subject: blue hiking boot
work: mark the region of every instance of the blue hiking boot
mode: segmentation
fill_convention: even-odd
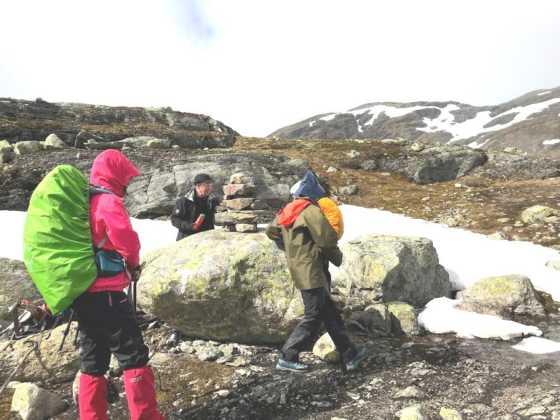
[[[359,366],[359,365],[367,356],[367,352],[365,347],[361,347],[357,352],[357,354],[350,360],[346,362],[346,369],[347,371],[351,371],[356,370]]]
[[[302,373],[306,372],[309,370],[309,366],[305,364],[298,362],[292,362],[281,359],[279,359],[276,365],[276,369],[279,370],[284,370],[293,372]]]

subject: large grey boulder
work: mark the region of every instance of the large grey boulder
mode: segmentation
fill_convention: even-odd
[[[0,258],[0,328],[5,328],[12,320],[8,312],[9,308],[21,298],[32,300],[40,299],[40,295],[31,280],[24,265],[21,261]]]
[[[542,316],[546,315],[545,308],[540,298],[536,292],[529,278],[519,275],[506,275],[502,276],[490,277],[479,280],[470,286],[461,293],[462,302],[459,308],[474,312],[498,315],[510,319],[520,315],[533,316]]]
[[[465,175],[478,166],[484,164],[487,160],[487,156],[485,152],[481,150],[476,150],[464,147],[450,146],[437,146],[424,149],[410,160],[406,169],[407,175],[415,182],[419,184],[425,184],[452,180]]]
[[[168,247],[149,254],[144,259],[138,298],[141,306],[190,337],[256,344],[282,343],[303,311],[300,293],[293,285],[288,272],[284,253],[263,234],[245,234],[215,230],[191,236]]]
[[[395,301],[400,301],[408,303],[416,307],[421,307],[434,298],[449,295],[451,288],[448,273],[439,263],[437,253],[430,239],[417,237],[404,237],[380,235],[365,235],[342,245],[341,249],[344,255],[343,263],[340,268],[334,272],[333,281],[334,289],[345,297],[346,301],[356,307],[369,305],[376,301],[390,302]]]
[[[230,153],[232,154],[207,154],[190,157],[180,164],[173,166],[162,166],[154,170],[143,171],[143,175],[135,179],[129,187],[126,199],[127,208],[134,217],[158,217],[170,215],[179,196],[183,195],[193,187],[192,183],[195,175],[202,172],[209,174],[214,179],[215,187],[215,194],[220,198],[224,196],[222,186],[228,184],[232,175],[240,172],[251,174],[256,191],[255,198],[263,202],[271,208],[277,208],[290,199],[289,189],[305,172],[307,164],[299,160],[291,160],[285,157],[253,154]]]

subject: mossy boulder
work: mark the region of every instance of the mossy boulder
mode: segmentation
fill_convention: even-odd
[[[294,287],[289,275],[284,253],[262,233],[246,234],[213,230],[190,236],[168,247],[152,253],[145,257],[138,290],[138,299],[141,306],[190,337],[254,344],[274,344],[283,342],[303,312],[301,294]]]
[[[412,336],[421,334],[417,319],[417,312],[414,307],[409,304],[402,302],[391,302],[387,304],[388,313],[390,313],[391,323],[391,330],[394,335],[401,335]]]
[[[344,255],[343,264],[333,275],[333,285],[336,291],[346,297],[347,304],[353,301],[352,305],[353,309],[359,309],[359,305],[368,306],[376,301],[390,302],[395,301],[405,302],[417,307],[421,307],[434,298],[449,295],[451,288],[448,272],[439,264],[438,256],[431,239],[416,237],[406,237],[379,235],[365,235],[342,245],[341,249]]]
[[[481,279],[470,286],[461,293],[462,302],[460,308],[466,310],[486,314],[492,314],[501,316],[508,319],[512,319],[519,315],[530,316],[546,316],[546,311],[541,298],[535,290],[529,278],[521,275],[505,275]]]
[[[522,212],[521,217],[522,221],[527,224],[541,224],[547,222],[549,218],[554,218],[560,216],[560,211],[556,209],[549,207],[541,205],[536,205],[526,209]]]

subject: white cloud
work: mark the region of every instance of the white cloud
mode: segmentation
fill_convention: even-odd
[[[454,100],[476,104],[491,104],[510,99],[529,90],[560,85],[558,73],[560,58],[555,42],[560,34],[560,2],[513,2],[504,0],[459,2],[399,0],[379,2],[312,0],[305,1],[213,0],[197,1],[59,0],[55,2],[19,0],[0,4],[3,22],[0,26],[0,96],[33,98],[39,96],[47,100],[155,106],[169,105],[181,110],[209,114],[247,135],[265,135],[279,127],[316,114],[349,108],[371,101]]]

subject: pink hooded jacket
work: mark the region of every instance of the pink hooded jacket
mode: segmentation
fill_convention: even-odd
[[[141,175],[139,171],[129,159],[122,152],[115,150],[106,150],[98,155],[93,162],[90,178],[90,184],[110,190],[114,194],[97,194],[92,197],[90,203],[90,221],[93,242],[96,247],[106,237],[106,243],[101,247],[106,250],[114,250],[124,257],[128,269],[133,269],[139,265],[139,259],[140,243],[137,233],[133,230],[128,213],[124,205],[123,198],[127,187],[132,178]],[[130,284],[130,276],[128,272],[123,272],[111,277],[97,278],[87,292],[116,291],[122,291]]]

